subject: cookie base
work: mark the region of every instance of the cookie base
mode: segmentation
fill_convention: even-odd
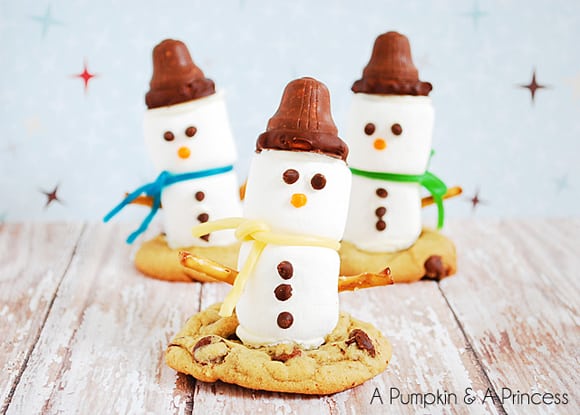
[[[252,389],[303,394],[331,394],[354,387],[372,378],[386,369],[392,354],[390,342],[371,324],[356,320],[346,313],[341,313],[337,327],[327,336],[324,344],[315,350],[305,350],[296,344],[281,344],[267,347],[251,348],[242,344],[235,334],[238,323],[236,315],[224,318],[217,315],[222,304],[218,303],[190,318],[183,329],[174,337],[166,352],[166,362],[171,368],[205,382],[215,382],[219,380]]]
[[[379,272],[388,266],[391,270],[391,274],[395,282],[413,282],[423,278],[440,279],[454,274],[457,268],[456,249],[452,241],[440,233],[430,229],[424,228],[418,240],[410,247],[401,251],[385,253],[364,251],[345,241],[341,242],[340,256],[341,260],[341,275],[348,276],[355,275],[365,272]]]
[[[135,256],[135,266],[139,271],[148,276],[158,279],[171,281],[188,282],[196,281],[205,282],[215,282],[217,281],[204,273],[183,267],[179,261],[179,251],[187,251],[197,256],[207,258],[234,269],[237,265],[237,260],[240,243],[235,243],[231,245],[223,246],[200,247],[196,246],[177,249],[173,249],[168,246],[164,235],[160,235],[152,239],[143,243],[138,250]]]

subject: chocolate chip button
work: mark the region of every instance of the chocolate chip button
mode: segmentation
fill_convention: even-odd
[[[382,188],[378,188],[376,191],[376,195],[381,198],[386,198],[388,195],[388,191],[386,189]]]
[[[209,242],[210,234],[206,234],[199,237],[199,238],[207,242]]]
[[[299,178],[299,172],[294,169],[287,169],[283,174],[283,181],[288,184],[292,184],[296,182]]]
[[[289,299],[292,295],[292,286],[288,284],[280,284],[275,288],[274,293],[276,298],[280,301],[285,301]]]
[[[290,327],[293,323],[293,317],[291,313],[287,312],[282,312],[278,315],[277,322],[278,326],[283,329],[286,329]]]
[[[380,218],[381,218],[386,214],[386,210],[388,210],[384,207],[378,207],[375,212],[376,216]]]
[[[402,134],[403,130],[401,125],[397,123],[396,123],[391,126],[391,130],[393,134],[398,136]]]
[[[204,223],[208,221],[209,219],[209,215],[206,213],[202,213],[197,216],[197,220],[202,223]]]
[[[376,223],[376,229],[379,231],[384,231],[386,228],[386,222],[382,220],[378,220]]]
[[[198,201],[203,201],[205,197],[205,196],[204,192],[200,191],[199,191],[195,193],[195,199]]]
[[[283,261],[278,264],[277,269],[278,273],[280,277],[286,280],[292,278],[293,274],[293,268],[292,264],[288,261]]]

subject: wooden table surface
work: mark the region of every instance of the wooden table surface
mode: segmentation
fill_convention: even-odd
[[[341,307],[361,319],[374,323],[390,339],[395,353],[387,371],[359,387],[330,396],[300,396],[249,390],[221,383],[207,384],[175,372],[164,364],[164,351],[171,337],[192,313],[222,299],[230,287],[222,284],[170,283],[142,277],[133,267],[131,257],[137,247],[123,243],[132,227],[120,224],[0,224],[0,370],[0,413],[17,414],[194,414],[377,414],[381,413],[406,414],[472,413],[511,414],[580,414],[580,402],[578,398],[580,334],[578,316],[580,255],[580,219],[555,220],[451,221],[444,231],[457,243],[459,273],[441,282],[424,281],[341,294]]]

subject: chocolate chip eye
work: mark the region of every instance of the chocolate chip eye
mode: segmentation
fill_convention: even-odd
[[[167,141],[173,141],[175,137],[173,133],[170,131],[166,131],[163,136],[163,138]]]
[[[284,182],[288,184],[292,184],[296,182],[299,178],[299,172],[293,169],[287,169],[283,174],[282,178]]]
[[[391,130],[393,134],[398,136],[398,135],[402,134],[403,130],[401,125],[397,123],[396,123],[391,126]]]
[[[317,173],[312,177],[311,182],[311,186],[316,190],[320,190],[324,188],[326,184],[326,180],[325,176],[319,173]]]
[[[197,128],[193,126],[189,126],[185,131],[186,136],[191,138],[192,137],[196,134],[197,130]]]
[[[367,123],[364,129],[365,134],[368,135],[372,135],[375,131],[376,128],[374,124],[372,123]]]

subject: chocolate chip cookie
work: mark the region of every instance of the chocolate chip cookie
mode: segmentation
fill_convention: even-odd
[[[388,266],[395,282],[413,282],[423,278],[440,279],[452,275],[456,272],[456,249],[452,241],[439,232],[424,228],[419,238],[414,245],[403,251],[385,253],[364,251],[357,248],[351,242],[341,241],[341,248],[339,253],[341,257],[341,274],[346,276],[359,274],[365,272],[378,272]]]
[[[309,394],[331,394],[359,385],[385,370],[391,358],[391,346],[387,339],[371,324],[356,320],[346,313],[341,313],[337,327],[326,337],[324,345],[312,350],[305,350],[296,344],[282,344],[252,348],[243,345],[236,336],[235,331],[239,323],[235,314],[230,317],[223,318],[218,315],[221,304],[215,304],[204,311],[193,316],[173,339],[166,352],[166,361],[169,366],[180,372],[188,374],[202,381],[213,382],[219,380],[248,388],[281,392]]]

